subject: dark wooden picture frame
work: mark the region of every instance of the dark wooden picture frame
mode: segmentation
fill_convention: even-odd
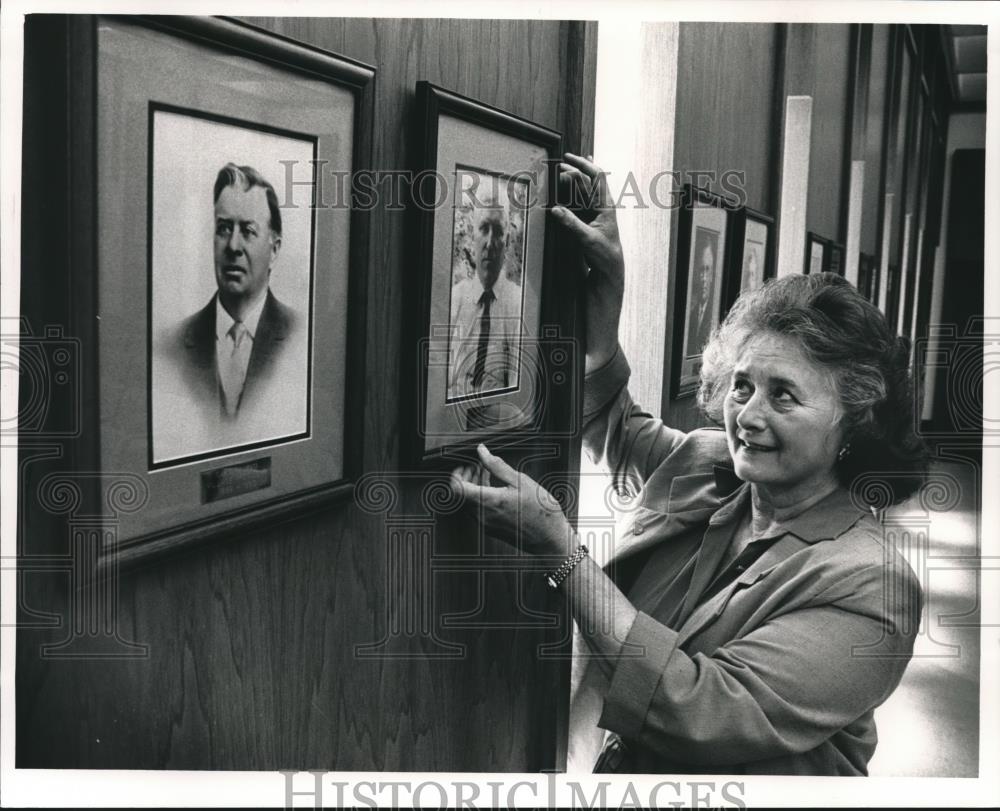
[[[768,280],[774,278],[776,272],[775,251],[775,220],[771,216],[747,207],[742,207],[733,211],[730,221],[729,256],[727,260],[725,285],[726,293],[722,318],[726,314],[742,293],[755,289]],[[747,253],[747,236],[758,237],[762,228],[765,232],[763,241],[753,237],[753,243],[762,245],[763,257]],[[752,267],[759,268],[760,284],[754,285],[748,275],[753,275]],[[758,232],[755,236],[752,231]]]
[[[827,257],[826,244],[827,246],[827,240],[811,232],[807,232],[806,237],[806,247],[804,261],[803,274],[808,275],[813,272],[822,272],[826,265]]]
[[[556,166],[562,150],[562,135],[533,122],[421,80],[417,83],[415,114],[419,136],[414,148],[415,179],[411,202],[416,262],[412,291],[415,305],[409,312],[403,358],[405,390],[413,396],[403,398],[401,415],[407,459],[413,467],[437,467],[474,454],[477,443],[488,441],[491,449],[518,444],[543,436],[569,436],[574,430],[573,394],[582,382],[583,356],[572,337],[577,294],[562,282],[569,277],[557,271],[568,265],[569,257],[557,249],[558,233],[546,215],[556,195]],[[463,235],[489,211],[504,223],[507,249],[494,281],[478,281],[482,292],[514,289],[521,302],[500,329],[492,311],[487,314],[491,335],[514,346],[501,377],[494,374],[492,388],[475,368],[488,362],[469,349],[470,340],[463,327],[482,317],[483,302],[457,292],[465,280],[471,289],[479,277],[477,260],[488,278],[487,261],[462,248]],[[525,188],[528,202],[522,211],[512,202],[513,188]],[[471,370],[464,390],[454,387],[455,376]],[[458,308],[467,297],[473,316],[459,315]],[[460,260],[470,269],[466,279],[455,272]],[[510,266],[517,264],[517,284],[511,281]],[[484,336],[492,361],[499,355]]]
[[[845,276],[844,256],[845,250],[842,244],[831,241],[827,244],[826,259],[826,263],[823,271],[834,273],[841,276]]]
[[[70,110],[64,130],[69,164],[80,167],[46,190],[61,189],[69,202],[63,219],[68,233],[79,234],[66,261],[24,268],[22,286],[45,288],[62,294],[44,296],[27,293],[25,313],[33,322],[63,324],[79,348],[80,399],[79,430],[70,447],[72,469],[66,475],[79,496],[77,511],[94,516],[102,528],[95,570],[144,563],[190,544],[276,524],[351,495],[361,471],[368,218],[364,211],[348,208],[337,219],[326,219],[312,187],[308,201],[314,240],[318,231],[322,241],[309,244],[310,277],[337,268],[337,286],[323,292],[341,291],[339,308],[345,312],[338,348],[323,343],[326,333],[312,324],[310,342],[317,343],[311,354],[308,400],[312,417],[305,434],[272,442],[245,444],[182,460],[183,465],[153,465],[150,447],[150,408],[131,407],[151,396],[150,282],[146,274],[135,274],[135,254],[144,257],[151,273],[151,129],[145,123],[116,136],[115,152],[100,138],[102,115],[153,122],[152,110],[186,106],[161,97],[159,92],[143,97],[157,57],[143,46],[162,43],[163,52],[194,53],[222,71],[256,71],[297,91],[349,99],[351,116],[333,125],[344,129],[346,138],[320,127],[314,134],[320,144],[348,142],[337,154],[349,154],[347,172],[370,166],[375,68],[315,49],[229,18],[76,16],[65,26],[76,79],[61,102]],[[102,70],[122,71],[140,53],[147,64],[127,95],[101,92]],[[127,172],[135,189],[131,218],[115,218],[112,182]],[[317,379],[318,358],[338,351],[336,380]],[[102,229],[125,228],[131,241],[126,248],[106,248]],[[125,329],[141,338],[133,346],[109,350],[110,337]],[[337,255],[326,260],[316,250],[343,236]],[[119,42],[134,39],[112,56],[101,45],[116,36]],[[138,285],[147,295],[122,295],[122,286]],[[51,181],[50,170],[40,165],[25,169]],[[177,91],[178,77],[163,85],[162,97]],[[330,390],[341,388],[341,398],[334,406],[326,403]],[[127,415],[115,414],[116,398],[128,401]],[[226,110],[205,109],[209,95],[199,112],[226,118]],[[26,233],[45,224],[29,218]],[[338,416],[343,425],[327,424],[326,414]],[[309,294],[310,317],[315,317],[311,280]],[[317,108],[310,121],[331,115]],[[211,219],[211,185],[208,186],[208,219]],[[319,459],[335,462],[328,470]],[[286,129],[300,131],[292,120]]]
[[[813,232],[806,232],[806,248],[803,272],[806,276],[812,272],[832,272],[842,276],[845,275],[845,252],[842,244],[821,236]],[[818,268],[814,261],[816,251],[820,252]]]
[[[726,284],[731,240],[733,207],[720,196],[686,183],[682,191],[682,203],[679,219],[677,251],[677,278],[674,295],[673,348],[671,383],[672,398],[692,396],[697,389],[701,365],[701,348],[725,311],[727,293]],[[711,252],[711,260],[698,275],[691,279],[698,260],[707,256]],[[692,340],[700,345],[696,351],[691,351]],[[699,317],[694,319],[695,305],[699,304]],[[709,283],[711,287],[705,302],[705,288]]]
[[[857,286],[860,293],[870,302],[877,305],[878,289],[878,278],[879,276],[875,256],[869,253],[861,252],[859,255],[859,273]]]

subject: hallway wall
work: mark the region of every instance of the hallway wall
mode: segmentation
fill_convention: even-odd
[[[615,167],[636,166],[645,178],[660,170],[678,171],[684,183],[693,172],[745,171],[747,204],[780,221],[783,214],[782,152],[785,140],[785,103],[787,96],[810,96],[812,113],[808,156],[804,227],[797,237],[804,243],[806,229],[858,251],[843,262],[852,278],[906,336],[927,350],[915,354],[917,383],[925,382],[925,420],[934,395],[948,399],[941,368],[922,365],[938,348],[929,325],[940,322],[942,289],[982,286],[982,276],[959,280],[945,262],[946,216],[952,152],[961,145],[983,144],[986,116],[977,112],[951,115],[938,28],[934,26],[695,23],[644,23],[632,36],[643,61],[635,69],[641,89],[636,142],[620,145]],[[871,765],[873,775],[967,776],[977,773],[978,653],[975,573],[966,565],[978,555],[981,473],[964,451],[952,453],[934,468],[957,478],[962,501],[953,509],[924,511],[917,498],[893,511],[890,520],[915,521],[930,531],[910,548],[928,597],[917,655],[898,692],[877,712],[883,743]],[[677,210],[635,209],[627,200],[621,213],[627,268],[622,344],[634,370],[630,389],[644,407],[670,425],[686,430],[706,424],[692,397],[675,398],[670,391],[675,291],[679,274]],[[585,462],[580,503],[599,503],[609,481]],[[599,104],[596,130],[613,129],[617,117]],[[964,560],[929,574],[927,567],[951,555]],[[977,436],[951,436],[954,445],[976,446]],[[670,45],[653,50],[637,46],[658,39]],[[711,191],[725,192],[717,182],[704,182]],[[599,82],[606,55],[602,47],[599,60]]]
[[[901,333],[914,340],[927,334],[942,192],[948,89],[943,73],[938,27],[898,25],[683,23],[643,23],[631,37],[636,46],[672,30],[676,46],[639,51],[644,62],[635,68],[639,99],[635,143],[618,144],[620,165],[629,159],[644,192],[656,171],[674,171],[680,180],[732,197],[732,190],[719,181],[728,172],[742,173],[743,203],[775,219],[776,251],[804,250],[807,230],[838,244],[844,252],[841,267],[885,312]],[[635,383],[646,394],[641,401],[670,424],[686,430],[705,423],[691,396],[672,395],[673,329],[648,326],[653,308],[673,320],[678,270],[678,211],[623,196],[623,234],[635,244],[624,246],[629,262],[622,335],[624,348],[651,382]],[[799,203],[787,198],[782,160],[786,142],[786,98],[809,97],[811,109],[807,155],[791,169],[806,176],[803,226],[789,237],[795,245],[782,245],[778,239],[784,210]],[[609,53],[607,72],[620,71]],[[608,113],[598,108],[598,122]]]

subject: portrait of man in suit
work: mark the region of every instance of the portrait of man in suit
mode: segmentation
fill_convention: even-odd
[[[718,318],[718,300],[716,294],[716,270],[718,247],[718,234],[710,229],[699,227],[696,231],[693,266],[690,274],[687,319],[687,330],[685,342],[685,356],[690,357],[700,355]]]
[[[474,396],[516,388],[518,380],[517,350],[521,329],[520,255],[511,246],[511,217],[502,194],[485,196],[467,215],[471,229],[468,249],[463,251],[464,261],[457,264],[452,276],[448,398]]]
[[[151,377],[153,463],[162,463],[305,435],[308,430],[310,348],[308,306],[309,249],[308,210],[300,205],[285,218],[272,183],[248,161],[206,164],[189,184],[176,183],[166,170],[159,185],[179,191],[171,196],[165,191],[154,198],[154,226],[158,247],[154,252],[152,309],[158,324]]]
[[[195,396],[217,405],[222,420],[239,420],[241,413],[253,408],[263,386],[272,377],[298,321],[297,313],[279,301],[269,287],[272,270],[279,256],[282,242],[281,213],[273,186],[252,167],[229,163],[220,170],[214,185],[214,271],[217,291],[205,306],[182,324],[180,335],[187,358],[188,381]]]
[[[491,394],[516,389],[519,381],[518,356],[522,325],[522,295],[521,274],[523,266],[523,219],[515,209],[512,215],[509,193],[496,178],[484,175],[478,193],[469,196],[470,205],[456,209],[456,248],[452,273],[448,382],[447,399],[478,398]],[[485,428],[502,420],[500,407],[494,403],[476,403],[467,410],[467,431]]]
[[[761,243],[748,241],[744,245],[744,260],[741,279],[741,295],[745,292],[757,289],[763,283],[763,266],[761,258],[763,247]]]

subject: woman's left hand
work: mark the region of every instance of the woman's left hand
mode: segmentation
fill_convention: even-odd
[[[478,507],[483,524],[488,532],[535,555],[563,556],[569,553],[573,537],[573,531],[558,502],[548,491],[528,476],[515,470],[480,444],[477,449],[482,465],[461,465],[452,472],[451,483],[453,490],[469,504]],[[500,486],[490,486],[491,477]]]

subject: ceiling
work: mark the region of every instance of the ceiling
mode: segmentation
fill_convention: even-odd
[[[951,68],[952,85],[956,102],[962,105],[985,105],[986,98],[987,40],[987,27],[971,25],[944,25],[943,29],[945,48]]]

